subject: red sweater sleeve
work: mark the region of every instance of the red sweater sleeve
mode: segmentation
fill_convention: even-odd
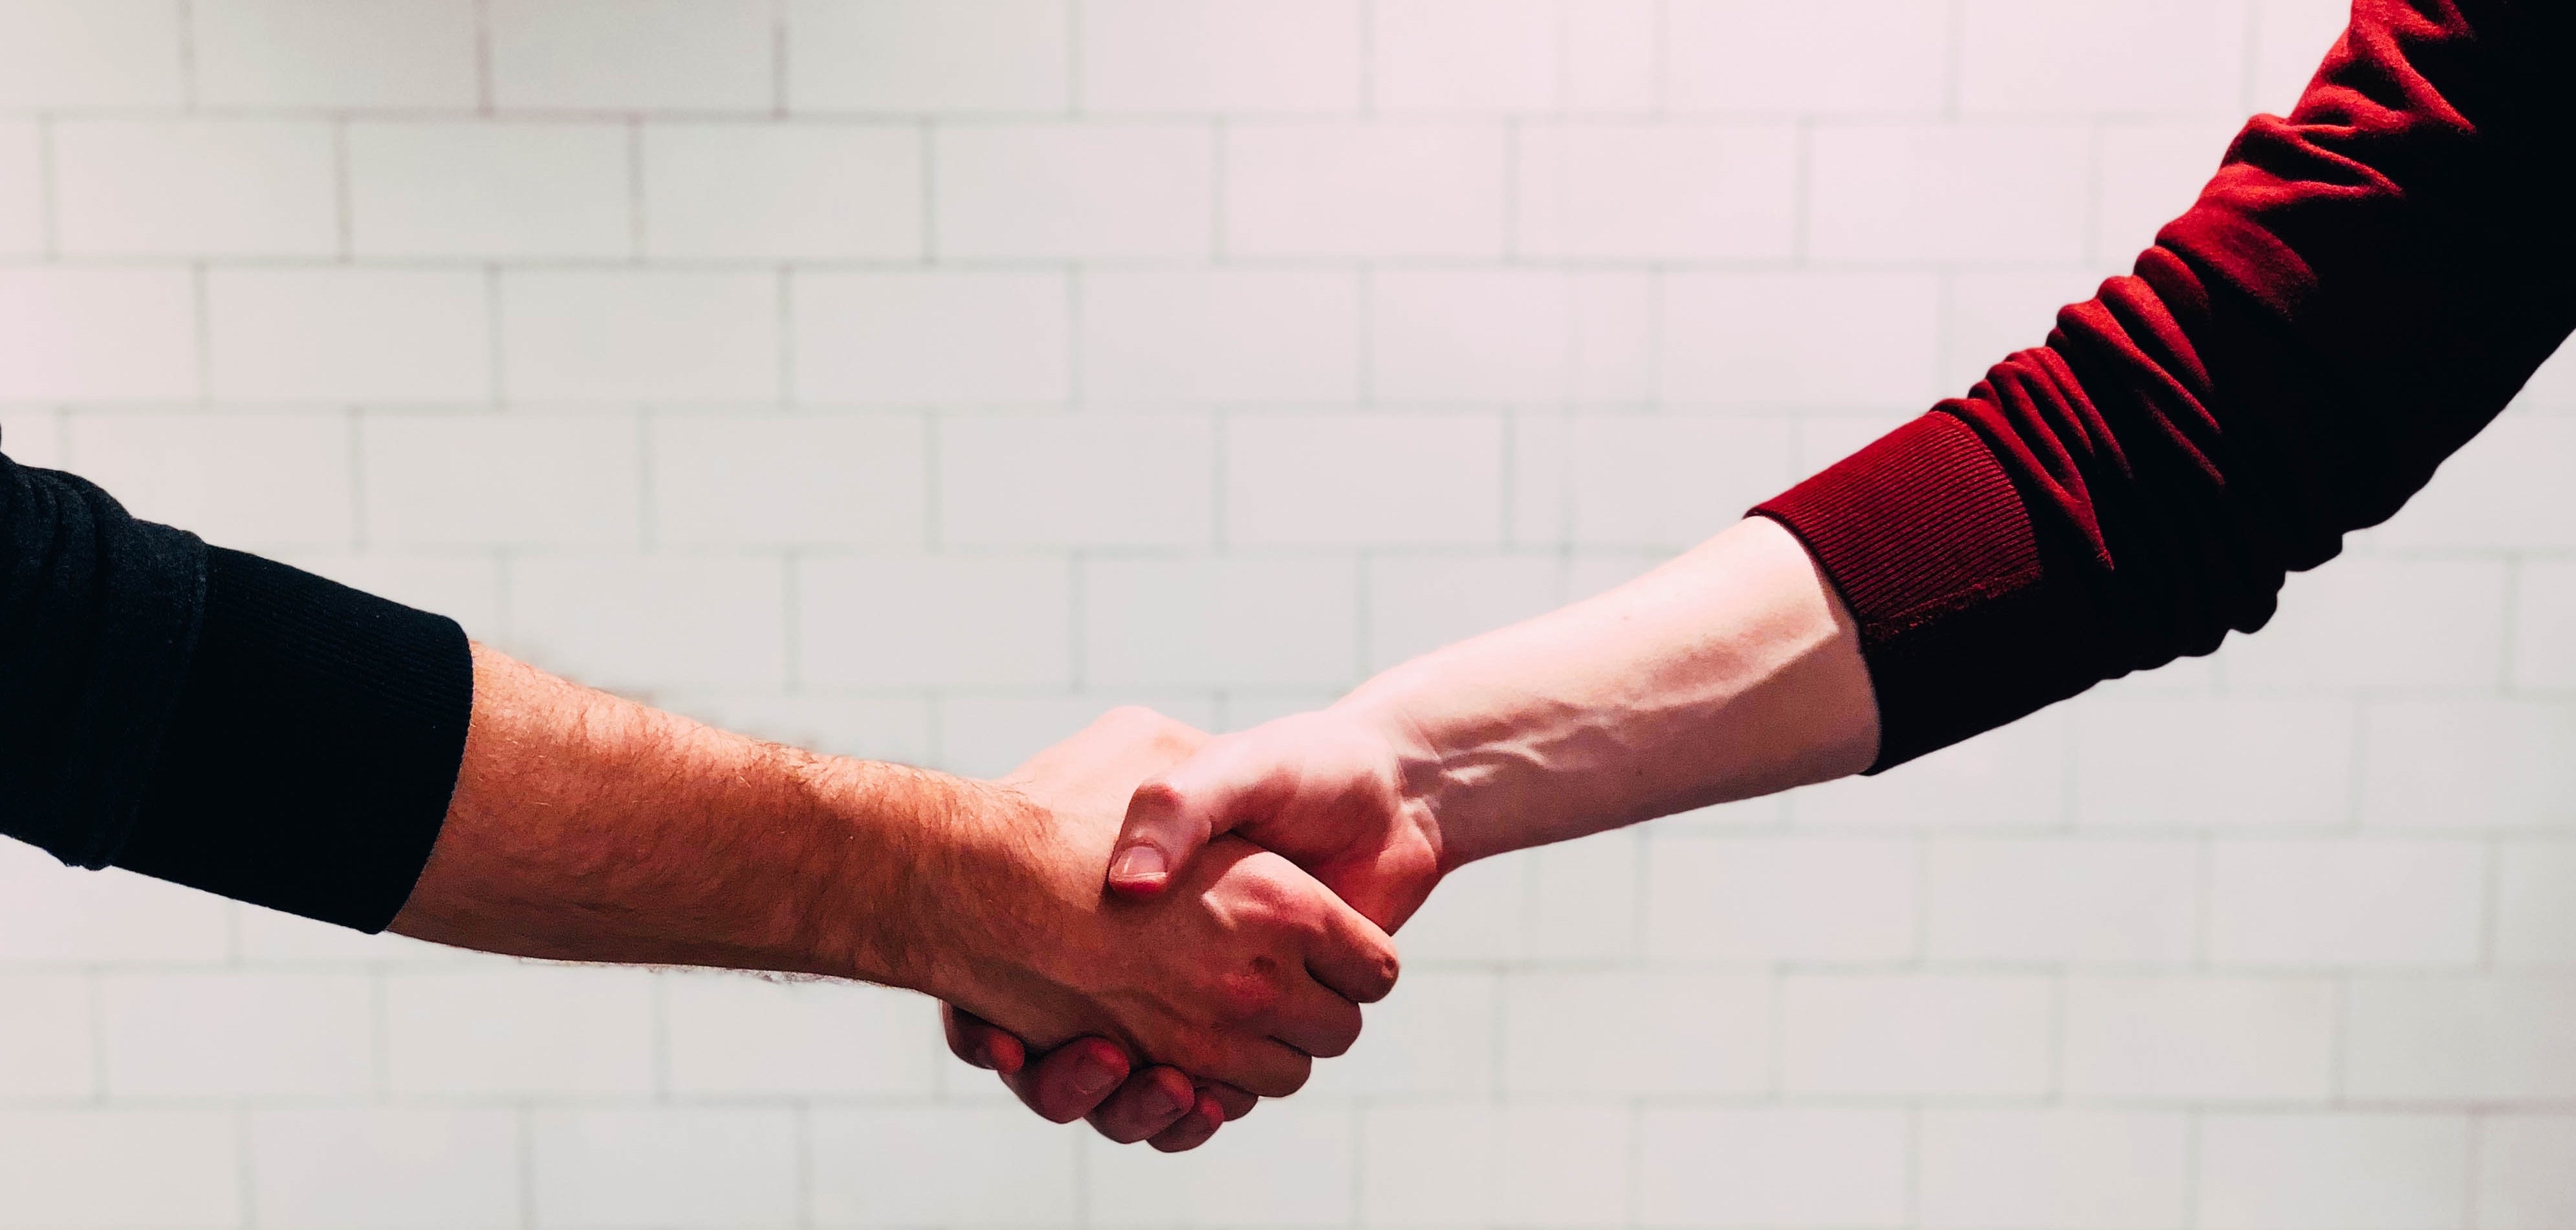
[[[1788,525],[1808,546],[1856,614],[1881,713],[1880,770],[2013,720],[2103,680],[2215,649],[2230,628],[2252,632],[2270,619],[2284,575],[2333,558],[2345,533],[2386,520],[2504,406],[2576,325],[2576,141],[2569,134],[2576,5],[2557,0],[2357,0],[2350,25],[2288,119],[2259,115],[2243,130],[2194,206],[2092,300],[2062,310],[2045,346],[2008,357],[1975,387],[1755,510]]]

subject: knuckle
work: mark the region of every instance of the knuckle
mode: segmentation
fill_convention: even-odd
[[[1382,950],[1372,955],[1372,974],[1374,978],[1373,999],[1382,998],[1393,991],[1401,975],[1401,959],[1393,950]]]
[[[1226,887],[1246,913],[1273,925],[1313,931],[1324,930],[1327,918],[1318,897],[1324,891],[1285,859],[1266,852],[1238,863],[1232,870]]]
[[[1280,964],[1268,956],[1258,956],[1243,967],[1223,974],[1216,981],[1213,997],[1229,1020],[1246,1020],[1270,1013],[1280,1005],[1286,996],[1285,976]]]
[[[1176,783],[1160,776],[1146,779],[1133,790],[1131,798],[1131,808],[1141,814],[1163,817],[1175,815],[1184,809],[1188,801],[1186,794]]]

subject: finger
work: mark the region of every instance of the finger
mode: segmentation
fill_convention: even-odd
[[[1362,1021],[1359,1005],[1311,979],[1298,979],[1260,1024],[1271,1036],[1314,1058],[1330,1058],[1346,1053],[1360,1036]]]
[[[1051,1122],[1069,1123],[1089,1115],[1125,1081],[1132,1067],[1126,1054],[1114,1044],[1097,1036],[1077,1039],[1039,1058],[1023,1072],[1004,1080],[1028,1107]]]
[[[1181,1152],[1196,1148],[1211,1138],[1227,1118],[1225,1110],[1212,1095],[1202,1093],[1191,1111],[1165,1130],[1152,1137],[1150,1142],[1155,1149],[1168,1153]]]
[[[1400,973],[1400,961],[1392,938],[1369,919],[1326,894],[1321,933],[1309,939],[1305,965],[1316,981],[1356,1003],[1375,1003],[1393,990]]]
[[[1209,1066],[1207,1070],[1222,1074],[1222,1079],[1250,1093],[1264,1097],[1287,1097],[1302,1088],[1311,1074],[1313,1060],[1307,1053],[1267,1036],[1256,1040],[1247,1040],[1234,1047],[1227,1063]]]
[[[1108,880],[1112,891],[1146,897],[1161,892],[1214,836],[1232,829],[1235,816],[1262,810],[1266,803],[1282,802],[1291,783],[1281,780],[1276,764],[1254,744],[1238,739],[1220,739],[1207,745],[1191,758],[1140,784],[1133,792],[1122,829],[1110,860]]]
[[[943,1028],[949,1048],[956,1057],[973,1066],[995,1071],[1007,1076],[1018,1072],[1026,1061],[1026,1045],[1014,1035],[952,1005],[942,1003],[941,1008]]]
[[[1206,1082],[1201,1089],[1201,1094],[1215,1098],[1222,1109],[1228,1122],[1240,1119],[1251,1113],[1260,1101],[1256,1096],[1234,1086],[1218,1082]]]
[[[1199,1096],[1189,1077],[1173,1067],[1155,1066],[1133,1075],[1087,1117],[1098,1132],[1116,1143],[1127,1144],[1148,1139],[1167,1130],[1195,1109]]]

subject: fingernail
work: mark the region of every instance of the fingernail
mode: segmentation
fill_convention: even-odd
[[[1154,1106],[1147,1112],[1151,1115],[1178,1115],[1195,1107],[1195,1092],[1185,1097],[1177,1097],[1167,1088],[1158,1087],[1153,1094]]]
[[[1115,1067],[1097,1056],[1088,1056],[1079,1063],[1072,1078],[1073,1087],[1080,1095],[1088,1097],[1104,1093],[1119,1079],[1119,1074]]]
[[[1152,845],[1134,844],[1120,851],[1110,868],[1112,879],[1130,882],[1163,880],[1168,874],[1168,862],[1162,851]]]

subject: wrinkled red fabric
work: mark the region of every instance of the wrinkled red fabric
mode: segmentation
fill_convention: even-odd
[[[1881,713],[1880,770],[2010,721],[2118,675],[2215,650],[2228,630],[2257,631],[2271,616],[2284,575],[2331,560],[2348,532],[2385,521],[2502,408],[2576,326],[2576,142],[2569,130],[2576,5],[2563,0],[2357,0],[2349,26],[2288,118],[2257,116],[2239,133],[2195,205],[2092,299],[2062,310],[2045,346],[2007,357],[1975,387],[1757,509],[1798,533],[1856,613]]]

